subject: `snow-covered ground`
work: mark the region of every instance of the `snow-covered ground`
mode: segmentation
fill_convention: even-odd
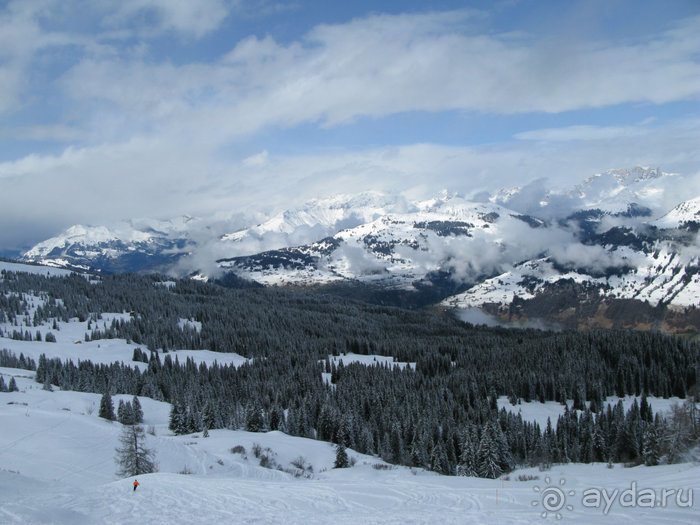
[[[176,436],[168,430],[169,404],[141,397],[148,446],[155,450],[158,472],[139,477],[140,489],[132,491],[133,478],[117,479],[115,453],[122,425],[97,418],[100,394],[44,389],[34,381],[34,372],[10,368],[0,368],[5,385],[14,377],[20,392],[0,393],[0,524],[99,524],[286,523],[395,524],[434,523],[537,523],[544,518],[583,523],[697,523],[700,492],[700,465],[689,464],[609,469],[603,464],[554,466],[551,471],[519,470],[497,480],[442,476],[416,468],[390,467],[377,458],[348,451],[355,464],[349,469],[333,469],[335,448],[329,443],[288,436],[280,432],[256,433],[213,429],[207,439],[200,434]],[[107,363],[119,361],[145,367],[130,360],[136,345],[119,339],[84,342],[87,323],[76,320],[56,326],[26,327],[31,334],[53,332],[57,343],[0,338],[0,347],[37,359],[43,352],[49,357]],[[564,407],[556,403],[523,403],[513,406],[503,397],[498,404],[544,426],[548,416],[554,423]],[[197,362],[243,364],[245,357],[199,350],[180,350],[169,354],[183,361],[190,356]],[[411,366],[384,356],[349,354],[332,358],[335,362]],[[666,410],[675,400],[649,399],[654,410]],[[125,313],[103,313],[99,325],[129,316]],[[253,452],[257,444],[273,468],[264,468]],[[113,396],[115,405],[131,396]],[[12,325],[4,324],[3,331],[12,330]],[[301,471],[294,463],[307,467]]]
[[[0,261],[0,271],[4,270],[10,272],[20,272],[53,276],[64,276],[69,275],[74,272],[68,270],[46,266],[33,265],[18,263],[13,263],[4,261]]]
[[[538,423],[543,430],[546,426],[548,417],[550,419],[553,427],[556,427],[557,419],[559,416],[564,414],[564,405],[555,401],[547,401],[543,403],[536,401],[524,402],[521,400],[519,404],[513,405],[506,396],[500,396],[497,401],[499,410],[504,408],[509,412],[516,414],[521,414],[524,421],[533,421]],[[682,405],[685,400],[676,397],[664,398],[649,396],[647,399],[655,415],[658,411],[666,415],[670,414],[671,408],[674,404]],[[631,407],[635,399],[639,404],[642,398],[629,395],[622,398],[615,396],[610,396],[605,399],[604,404],[615,406],[621,398],[625,412]],[[568,400],[567,403],[570,411],[573,405],[573,400]]]
[[[366,355],[362,354],[356,354],[351,352],[337,356],[329,355],[328,358],[331,363],[337,365],[342,362],[344,366],[346,366],[352,363],[358,363],[370,366],[377,365],[382,366],[386,366],[390,368],[397,366],[402,369],[407,366],[415,370],[416,362],[410,363],[395,361],[393,357],[389,356],[384,356],[373,354]]]
[[[384,356],[372,354],[367,355],[351,353],[342,354],[338,356],[328,355],[328,361],[336,366],[341,363],[345,366],[354,363],[358,363],[367,366],[373,366],[377,365],[392,368],[397,365],[401,370],[407,366],[415,370],[416,362],[410,363],[395,361],[392,356]],[[330,384],[332,374],[327,372],[322,372],[322,378],[326,384]]]
[[[0,395],[0,523],[14,524],[231,523],[345,523],[349,524],[384,523],[479,523],[528,524],[561,516],[564,523],[697,523],[700,492],[700,466],[691,464],[609,469],[603,464],[554,466],[551,471],[519,470],[500,480],[443,476],[407,467],[375,468],[385,464],[379,459],[349,451],[356,464],[348,469],[333,469],[334,449],[329,443],[288,436],[280,432],[258,433],[215,429],[207,439],[198,434],[175,437],[167,428],[170,405],[142,397],[148,446],[156,450],[157,473],[137,477],[141,485],[135,493],[132,489],[133,478],[117,479],[114,458],[121,425],[98,418],[99,394],[42,390],[33,380],[34,372],[0,367],[5,383],[14,376],[20,391]],[[254,443],[277,465],[293,472],[298,458],[308,467],[304,478],[275,469],[263,468],[253,453]],[[245,453],[232,453],[232,447],[243,446]],[[114,401],[128,400],[130,396],[114,396]]]
[[[144,369],[148,364],[132,361],[134,349],[139,347],[148,354],[148,349],[141,345],[121,339],[103,339],[86,342],[85,334],[90,332],[87,321],[82,322],[75,318],[67,322],[56,322],[56,330],[51,322],[37,327],[23,326],[24,316],[18,316],[19,326],[15,326],[10,323],[0,323],[0,327],[8,336],[14,330],[29,331],[33,338],[38,330],[43,341],[20,341],[0,337],[0,348],[8,348],[18,355],[22,353],[36,361],[42,353],[48,358],[58,357],[64,360],[71,359],[75,364],[79,360],[89,360],[97,364],[108,364],[120,362]],[[191,358],[197,364],[203,363],[210,365],[216,361],[220,364],[230,364],[238,367],[249,359],[235,353],[224,353],[205,350],[172,350],[165,354],[161,354],[161,359],[168,355],[182,363]],[[130,320],[130,313],[102,313],[100,319],[92,324],[92,328],[103,329],[110,326],[113,320]],[[201,331],[201,323],[190,320],[181,320],[181,326],[187,326]],[[32,297],[34,305],[30,312],[30,318],[38,305],[43,303],[40,297]],[[44,341],[48,332],[54,335],[56,343],[48,343]],[[64,271],[55,269],[51,271]]]

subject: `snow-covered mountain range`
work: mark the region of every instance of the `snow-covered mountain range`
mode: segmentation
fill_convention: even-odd
[[[164,269],[173,264],[193,243],[190,237],[190,230],[200,221],[187,215],[173,220],[161,221],[142,219],[124,221],[111,227],[76,225],[72,226],[61,234],[35,245],[21,256],[22,261],[36,262],[52,266],[81,270],[114,273],[147,270]]]
[[[61,235],[37,245],[22,256],[25,261],[103,271],[175,270],[181,273],[198,272],[206,278],[222,270],[267,285],[359,285],[396,292],[424,294],[428,301],[469,312],[475,307],[501,320],[520,321],[542,318],[563,326],[598,325],[684,330],[687,325],[700,328],[694,309],[700,302],[700,251],[696,235],[700,226],[700,197],[667,205],[680,178],[657,169],[639,168],[601,172],[564,191],[550,191],[543,180],[491,194],[461,195],[443,192],[428,200],[410,200],[398,194],[367,193],[319,199],[269,217],[249,227],[227,231],[209,227],[206,219],[183,218],[173,221],[130,221],[113,228],[73,226]]]

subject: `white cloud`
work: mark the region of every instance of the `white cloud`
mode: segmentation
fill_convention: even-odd
[[[342,274],[347,271],[349,275],[374,275],[381,274],[386,272],[386,263],[378,259],[361,247],[343,243],[333,253],[330,263],[338,271]]]
[[[559,128],[550,128],[528,131],[515,134],[515,138],[521,140],[548,141],[548,142],[563,141],[586,140],[604,140],[626,136],[642,135],[645,131],[642,127],[636,126],[603,126],[579,125]]]
[[[174,30],[185,35],[199,38],[218,28],[229,13],[232,5],[238,2],[227,0],[121,0],[114,3],[115,12],[106,18],[112,24],[123,24],[128,21],[134,24],[134,20],[145,14],[155,14],[156,30]],[[151,26],[151,30],[155,29]]]
[[[265,150],[257,154],[245,158],[242,162],[243,165],[248,167],[265,166],[268,162],[268,152],[269,151]]]
[[[376,118],[407,111],[441,111],[462,110],[492,113],[559,112],[633,102],[662,103],[699,97],[700,68],[694,52],[700,45],[700,17],[686,21],[682,27],[656,36],[651,42],[632,45],[540,41],[534,36],[517,39],[507,36],[461,33],[460,27],[472,14],[468,11],[411,15],[376,15],[343,24],[317,26],[302,40],[283,46],[270,37],[244,39],[217,63],[179,65],[110,59],[85,60],[65,75],[65,92],[78,106],[91,101],[110,102],[116,111],[143,124],[175,126],[195,132],[214,126],[220,141],[251,134],[269,126],[291,127],[306,123],[334,126],[365,116]],[[570,127],[567,136],[558,131],[558,140],[596,135],[620,135],[625,128]],[[520,138],[535,138],[525,133]]]
[[[571,242],[571,243],[554,245],[550,249],[549,253],[556,262],[566,267],[570,267],[575,269],[582,268],[591,271],[595,271],[603,273],[608,269],[629,266],[633,267],[644,263],[644,255],[634,255],[634,251],[630,254],[640,259],[639,261],[626,257],[615,251],[610,251],[601,246],[595,245],[585,245]]]

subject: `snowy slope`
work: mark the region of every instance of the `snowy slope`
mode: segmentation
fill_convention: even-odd
[[[691,199],[680,204],[654,222],[655,225],[660,228],[677,228],[686,226],[690,223],[700,221],[700,197]]]
[[[0,522],[10,524],[99,524],[284,523],[403,524],[450,523],[519,524],[539,522],[544,511],[548,519],[562,518],[571,523],[697,523],[700,466],[691,464],[609,469],[603,464],[554,466],[551,471],[521,470],[497,480],[445,476],[406,467],[374,468],[381,460],[349,451],[356,462],[350,469],[331,469],[335,452],[330,444],[273,432],[256,434],[229,430],[214,430],[208,439],[198,435],[174,436],[166,429],[169,405],[141,397],[147,427],[147,445],[155,450],[159,472],[138,477],[141,486],[134,493],[131,478],[116,479],[114,456],[121,425],[97,418],[94,408],[100,402],[97,394],[42,390],[32,379],[32,372],[5,368],[0,370],[5,380],[14,375],[21,391],[0,394],[0,418],[4,425],[0,437]],[[302,456],[308,468],[306,477],[297,477],[282,471],[261,467],[251,451],[256,442],[282,467],[293,471],[292,462]],[[622,491],[651,491],[658,497],[654,509],[626,503]],[[611,504],[594,507],[583,499],[585,491],[606,491]],[[568,506],[556,506],[544,496],[546,491],[564,497]],[[230,449],[238,444],[245,448],[245,454],[233,454]],[[674,491],[663,507],[661,499],[664,491]],[[681,489],[681,497],[677,501],[674,494]]]
[[[18,272],[54,276],[64,276],[72,274],[70,270],[61,269],[49,266],[24,264],[20,263],[15,263],[3,261],[0,261],[0,272],[4,271],[16,273]]]
[[[114,458],[121,425],[97,417],[100,394],[43,389],[31,371],[0,367],[5,385],[14,377],[20,391],[0,393],[0,523],[14,524],[241,523],[376,523],[414,524],[423,523],[538,523],[547,502],[542,491],[560,487],[560,480],[565,480],[567,504],[546,516],[555,520],[557,511],[574,523],[696,523],[698,503],[686,506],[691,489],[695,498],[700,490],[700,467],[693,464],[608,469],[604,464],[554,466],[551,471],[521,470],[497,480],[442,476],[419,469],[389,466],[377,458],[348,451],[356,464],[348,469],[333,469],[334,447],[328,443],[284,435],[280,432],[256,433],[228,430],[211,430],[208,439],[199,434],[175,436],[168,430],[169,404],[142,397],[147,445],[155,451],[158,471],[138,478],[141,485],[135,493],[130,486],[134,478],[117,479]],[[43,332],[53,330],[57,343],[0,339],[0,347],[35,358],[42,353],[64,359],[89,359],[95,362],[130,361],[134,346],[118,339],[76,344],[87,328],[86,322],[75,321],[31,328]],[[682,498],[654,508],[628,507],[614,499],[607,509],[585,507],[582,497],[585,490],[596,489],[618,495],[636,486],[661,495],[665,489],[682,490]],[[511,407],[503,397],[498,403],[530,420],[555,421],[563,406],[552,403],[525,403]],[[330,358],[334,363],[397,366],[415,366],[378,355],[347,354]],[[238,365],[240,356],[202,351],[170,352],[181,360],[190,355],[197,362],[213,363],[213,358]],[[256,443],[271,460],[271,468],[264,468],[252,452]],[[130,316],[126,313],[103,313],[99,324]],[[655,410],[664,410],[673,400],[649,399]],[[43,299],[39,296],[28,298],[35,309]],[[112,401],[130,400],[132,396],[116,395]],[[192,321],[183,318],[182,325],[193,325]],[[245,451],[231,451],[240,445]],[[294,465],[303,462],[304,471]]]
[[[36,333],[41,334],[41,340],[23,341],[8,339],[18,327],[9,322],[0,323],[0,330],[5,334],[5,338],[0,337],[0,348],[11,348],[17,355],[22,354],[37,361],[40,355],[44,354],[49,358],[58,357],[65,360],[69,359],[76,363],[80,360],[89,360],[95,363],[111,364],[118,361],[144,370],[146,363],[132,361],[135,348],[144,350],[143,346],[120,339],[101,339],[93,341],[85,341],[85,334],[90,332],[88,325],[90,320],[82,321],[74,318],[67,322],[56,321],[55,329],[53,322],[31,327],[32,338],[36,339]],[[207,350],[184,350],[172,350],[167,353],[173,361],[177,360],[183,363],[190,358],[197,364],[204,363],[210,366],[215,360],[220,364],[229,364],[237,367],[249,360],[237,353],[224,353]],[[131,313],[104,313],[100,314],[99,319],[93,322],[93,328],[108,328],[114,320],[131,320]],[[17,323],[26,330],[25,322],[31,321],[35,310],[43,303],[43,299],[37,296],[33,297],[25,296],[32,304],[28,316],[17,315]],[[43,267],[24,265],[13,265],[21,271],[28,267],[42,273],[47,269]],[[181,326],[190,326],[196,328],[200,324],[189,320],[181,320]],[[71,273],[65,270],[49,269],[51,273],[61,275]],[[45,343],[47,333],[54,335],[56,343]]]
[[[623,248],[616,250],[615,255],[630,265],[629,271],[609,276],[592,276],[584,271],[573,269],[566,271],[556,268],[551,258],[528,261],[498,276],[485,280],[462,293],[443,300],[444,305],[459,308],[474,308],[489,303],[507,305],[515,299],[533,299],[545,286],[568,281],[593,285],[600,297],[646,301],[653,305],[663,302],[679,307],[698,306],[700,302],[700,276],[697,272],[698,258],[679,256],[665,247],[652,254],[646,255]],[[603,257],[607,252],[600,252]]]

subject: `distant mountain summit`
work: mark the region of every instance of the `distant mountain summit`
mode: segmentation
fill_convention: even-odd
[[[437,304],[463,312],[478,309],[494,322],[524,323],[537,319],[558,327],[617,326],[675,331],[700,330],[700,267],[697,234],[700,227],[700,196],[664,210],[667,189],[679,179],[658,169],[638,167],[599,173],[564,191],[551,191],[543,181],[477,198],[478,202],[444,191],[427,200],[411,201],[400,195],[371,192],[312,200],[300,207],[278,213],[242,229],[212,228],[213,219],[184,217],[170,221],[131,220],[112,227],[73,226],[60,235],[39,244],[24,254],[22,259],[56,266],[106,272],[163,271],[198,272],[203,279],[213,274],[210,268],[241,278],[268,285],[359,287],[372,292],[359,296],[385,303],[407,296],[423,298],[408,304]]]
[[[299,208],[282,212],[257,225],[222,236],[221,241],[230,244],[231,249],[236,250],[237,244],[244,245],[246,241],[267,239],[274,243],[274,248],[286,247],[317,240],[336,233],[342,229],[354,227],[374,220],[389,213],[409,211],[416,208],[400,195],[389,195],[376,192],[366,192],[355,195],[338,195],[323,199],[314,199]]]
[[[57,236],[37,244],[22,255],[21,260],[70,269],[111,273],[126,273],[143,271],[166,270],[194,245],[189,237],[191,229],[198,220],[187,215],[173,220],[161,221],[145,219],[137,219],[121,222],[112,227],[77,225],[72,226]]]
[[[666,173],[657,168],[649,168],[637,167],[632,169],[615,169],[591,176],[573,188],[569,193],[578,196],[586,206],[604,209],[610,211],[622,211],[632,203],[654,207],[659,204],[658,199],[664,194],[664,186],[672,182],[673,174]]]

